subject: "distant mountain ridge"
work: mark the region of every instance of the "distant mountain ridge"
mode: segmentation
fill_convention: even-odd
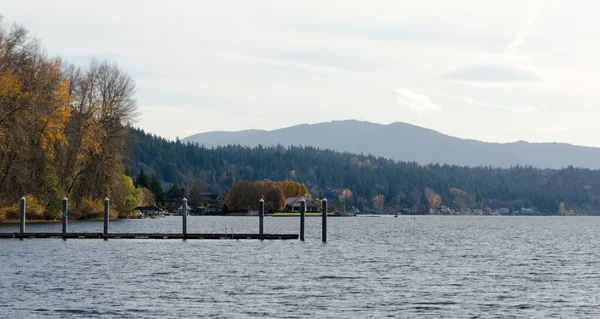
[[[436,163],[466,166],[480,166],[509,167],[519,165],[529,165],[541,168],[561,168],[569,166],[596,169],[600,169],[600,148],[578,146],[562,143],[530,143],[521,141],[510,143],[492,143],[449,136],[433,130],[401,122],[393,123],[386,125],[354,120],[346,120],[312,124],[302,124],[275,130],[247,130],[235,132],[215,132],[201,133],[186,137],[181,141],[196,143],[209,147],[237,144],[253,147],[260,145],[267,146],[280,144],[286,146],[296,145],[311,146],[344,152],[370,154],[387,158],[424,164]]]

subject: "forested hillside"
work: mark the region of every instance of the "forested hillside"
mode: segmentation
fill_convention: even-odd
[[[600,148],[579,146],[561,143],[530,143],[521,141],[513,143],[492,143],[454,137],[429,129],[406,123],[397,122],[386,125],[354,120],[345,120],[313,124],[302,124],[270,131],[258,130],[248,130],[236,132],[211,132],[196,134],[182,139],[183,142],[191,142],[210,147],[236,145],[255,147],[259,145],[268,146],[284,145],[282,146],[310,146],[343,152],[371,154],[401,161],[416,162],[425,165],[433,163],[475,167],[479,165],[508,168],[518,165],[531,165],[535,167],[560,169],[570,166],[595,169],[600,169]]]
[[[338,200],[343,190],[350,189],[352,196],[346,196],[346,204],[362,209],[371,209],[381,205],[395,208],[446,205],[455,209],[476,208],[507,208],[536,207],[542,214],[558,214],[560,202],[565,209],[579,210],[591,215],[600,212],[600,171],[570,167],[558,170],[518,166],[508,169],[485,167],[466,167],[443,165],[431,165],[423,166],[416,163],[399,162],[379,157],[342,153],[310,147],[256,147],[228,146],[209,149],[178,141],[169,141],[140,130],[133,130],[134,139],[130,143],[132,153],[128,161],[129,173],[135,175],[142,169],[166,182],[188,187],[195,183],[203,183],[207,190],[219,194],[225,194],[234,182],[240,180],[283,180],[292,179],[306,184],[314,196]]]

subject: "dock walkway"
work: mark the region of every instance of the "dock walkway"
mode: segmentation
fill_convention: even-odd
[[[113,233],[109,232],[110,201],[108,197],[104,199],[104,219],[103,232],[68,232],[68,226],[69,220],[68,199],[63,197],[62,232],[26,232],[26,198],[22,197],[19,202],[20,221],[19,232],[5,233],[0,233],[0,239],[12,239],[59,238],[64,240],[69,239],[177,239],[187,240],[188,239],[237,239],[277,240],[298,239],[304,241],[305,218],[306,212],[306,205],[304,200],[300,201],[300,234],[264,234],[264,220],[265,204],[262,198],[259,201],[259,233],[228,233],[228,229],[224,233],[187,233],[187,199],[183,197],[182,202],[183,211],[182,214],[182,229],[181,233]],[[322,241],[326,243],[327,215],[327,199],[322,199]]]
[[[53,233],[49,232],[28,232],[24,233],[17,232],[13,233],[0,233],[0,239],[22,239],[49,238],[72,239],[187,239],[247,239],[270,240],[280,240],[299,239],[299,234],[260,234],[244,233],[240,234],[230,233],[189,233],[185,234],[179,233],[110,233],[106,234],[102,233],[67,233],[57,232]]]

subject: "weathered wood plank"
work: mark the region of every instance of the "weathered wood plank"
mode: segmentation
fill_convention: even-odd
[[[18,233],[0,233],[0,239],[8,239],[15,238],[19,239],[34,238],[55,238],[78,239],[247,239],[270,240],[278,240],[299,239],[299,234],[254,234],[250,233],[244,234],[218,233],[187,233],[186,235],[179,233],[110,233],[106,234],[100,233],[54,233],[44,232],[40,233],[28,232],[22,234]]]

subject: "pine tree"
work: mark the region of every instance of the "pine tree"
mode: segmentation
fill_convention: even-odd
[[[150,185],[149,180],[147,175],[145,174],[144,169],[140,169],[140,172],[136,178],[136,187],[140,188],[144,187],[145,188],[149,188]]]
[[[149,183],[149,187],[148,187],[150,190],[154,195],[157,203],[163,202],[164,200],[164,192],[162,183],[154,173],[150,177]]]

